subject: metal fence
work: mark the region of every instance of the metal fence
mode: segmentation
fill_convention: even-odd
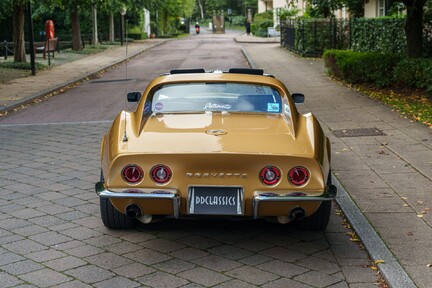
[[[6,40],[0,43],[0,58],[6,59],[11,56],[13,56],[13,50],[14,42],[7,42]],[[59,40],[57,49],[60,50],[68,49],[72,47],[71,35],[64,36],[62,35],[57,37]],[[82,34],[81,39],[83,47],[89,45],[90,47],[92,40],[92,34]],[[108,33],[99,33],[98,38],[100,42],[109,42],[109,37]],[[30,53],[29,46],[29,42],[25,42],[26,53]],[[44,41],[35,41],[35,43],[41,43]]]
[[[406,52],[406,39],[404,31],[404,26],[405,20],[401,18],[391,19],[366,19],[362,18],[348,19],[310,19],[296,18],[281,23],[281,45],[303,56],[320,57],[325,50],[332,49],[351,49],[357,51],[368,51],[398,53],[402,54]],[[432,23],[425,22],[424,27],[423,50],[426,57],[432,57]]]
[[[291,19],[282,23],[281,24],[281,45],[304,56],[320,57],[325,50],[336,48],[338,40],[338,29],[337,20],[333,19],[320,19],[308,20],[299,18],[297,19]]]

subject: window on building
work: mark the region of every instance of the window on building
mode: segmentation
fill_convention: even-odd
[[[378,16],[381,17],[385,16],[385,0],[378,0]]]

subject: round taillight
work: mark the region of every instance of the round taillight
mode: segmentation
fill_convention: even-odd
[[[144,175],[143,171],[141,167],[135,164],[128,164],[130,165],[126,165],[122,170],[122,176],[123,178],[126,182],[134,184],[139,182],[143,179]]]
[[[274,185],[278,183],[281,177],[281,173],[279,169],[277,167],[273,166],[267,166],[260,171],[260,181],[266,185]]]
[[[171,178],[172,174],[171,169],[165,165],[160,164],[153,167],[150,172],[151,177],[153,180],[154,181],[159,184],[164,184],[168,182]]]
[[[303,185],[308,181],[309,177],[309,171],[304,167],[298,166],[300,167],[295,167],[290,170],[288,174],[288,178],[290,183],[291,183],[294,185],[299,186]]]

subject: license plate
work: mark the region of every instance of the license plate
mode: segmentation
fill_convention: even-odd
[[[189,214],[204,215],[243,215],[243,189],[240,187],[189,187],[188,210]]]

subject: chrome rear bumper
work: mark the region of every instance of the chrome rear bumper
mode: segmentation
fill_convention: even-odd
[[[120,192],[110,191],[105,188],[102,182],[98,182],[95,186],[95,190],[99,197],[104,198],[127,198],[150,199],[162,199],[171,200],[173,205],[173,215],[175,218],[179,218],[180,198],[176,189],[129,189],[124,192]]]
[[[252,203],[253,207],[253,217],[254,219],[258,218],[258,214],[259,206],[261,202],[291,202],[314,201],[318,202],[323,201],[329,201],[333,200],[336,196],[337,192],[337,188],[333,185],[329,185],[321,196],[289,196],[291,195],[284,196],[274,193],[267,193],[263,191],[259,191],[255,192]]]
[[[180,202],[180,197],[176,189],[137,189],[127,190],[124,192],[120,192],[110,191],[105,188],[102,182],[98,182],[95,186],[96,193],[102,198],[127,198],[150,199],[164,199],[171,200],[173,205],[173,215],[175,218],[179,218]],[[268,191],[256,191],[252,200],[253,212],[253,219],[259,218],[258,217],[259,206],[261,202],[293,202],[314,201],[318,202],[325,201],[331,201],[336,197],[337,189],[335,185],[329,185],[321,196],[285,196],[273,193],[265,193]]]

